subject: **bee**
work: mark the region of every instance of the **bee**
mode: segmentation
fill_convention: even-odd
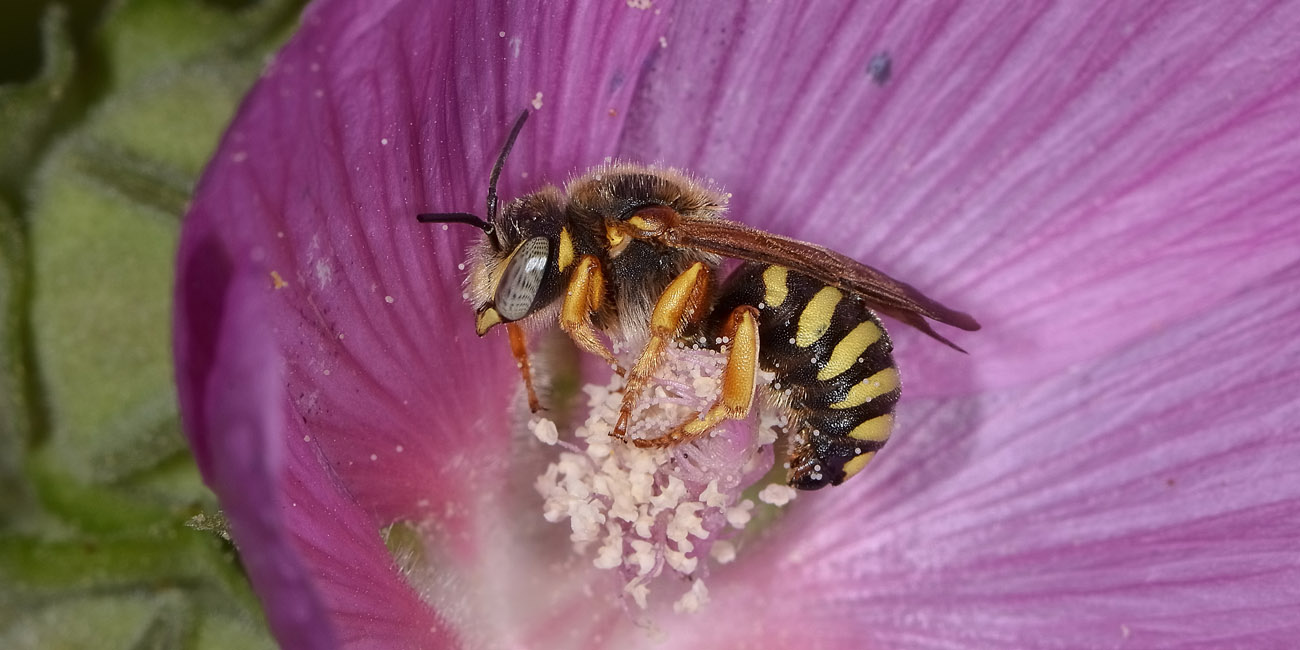
[[[483,232],[469,253],[468,295],[475,308],[478,336],[504,324],[533,411],[541,408],[532,381],[522,324],[557,324],[580,348],[603,358],[625,377],[625,392],[612,436],[625,440],[635,404],[673,343],[701,341],[726,355],[719,396],[709,408],[656,438],[631,440],[638,447],[664,447],[696,439],[726,419],[744,418],[753,406],[759,369],[775,374],[770,387],[790,416],[787,430],[788,484],[807,491],[841,483],[861,470],[889,438],[901,382],[892,355],[892,343],[877,313],[889,315],[960,351],[932,328],[926,318],[971,332],[980,328],[973,317],[949,308],[881,272],[829,249],[749,227],[725,217],[726,196],[676,170],[631,164],[609,164],[594,169],[568,183],[564,190],[549,185],[510,202],[498,213],[497,183],[505,160],[528,116],[527,110],[516,121],[490,174],[486,220],[470,213],[429,213],[416,215],[420,223],[468,223]],[[646,341],[634,364],[625,370],[597,334],[625,341]],[[724,257],[742,261],[726,278],[719,278]]]

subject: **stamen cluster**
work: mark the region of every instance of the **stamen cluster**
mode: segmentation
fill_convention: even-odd
[[[569,519],[575,552],[592,552],[595,567],[621,572],[626,596],[640,608],[646,607],[652,581],[670,571],[691,580],[692,586],[673,604],[676,611],[697,611],[707,600],[707,557],[724,564],[736,558],[735,534],[749,522],[755,503],[740,494],[768,472],[780,419],[757,405],[747,420],[724,422],[702,439],[670,447],[644,449],[610,436],[622,401],[623,379],[615,374],[606,384],[584,386],[589,412],[585,422],[573,432],[573,441],[561,440],[554,423],[544,419],[531,420],[529,427],[541,441],[564,449],[534,485],[544,499],[544,517],[553,523]],[[632,422],[629,438],[655,438],[708,408],[717,397],[725,357],[717,352],[676,347],[669,351],[650,388],[640,397]],[[770,485],[761,493],[763,501],[785,504],[795,491],[783,485]]]

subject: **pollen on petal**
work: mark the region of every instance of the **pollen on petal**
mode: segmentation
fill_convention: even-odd
[[[736,547],[732,542],[725,540],[719,540],[713,546],[710,553],[711,557],[720,564],[727,564],[735,560],[736,554]]]
[[[694,583],[689,591],[684,594],[674,603],[673,608],[675,612],[682,613],[694,613],[699,611],[708,600],[708,591],[703,580],[699,580]]]
[[[763,488],[758,494],[759,500],[767,504],[779,506],[785,505],[795,498],[797,493],[795,489],[786,485],[771,484]]]
[[[752,517],[751,513],[754,507],[754,503],[749,500],[743,500],[736,506],[726,510],[726,517],[728,524],[735,528],[740,529],[745,527]]]
[[[555,423],[548,419],[540,418],[529,422],[529,428],[537,439],[548,445],[555,445],[558,440],[558,431]]]

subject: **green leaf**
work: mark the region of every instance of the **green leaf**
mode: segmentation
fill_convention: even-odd
[[[60,590],[99,591],[170,582],[180,583],[204,578],[210,569],[204,560],[205,550],[199,546],[200,539],[197,531],[180,530],[176,531],[143,532],[123,537],[80,537],[64,541],[24,537],[0,537],[0,573],[7,591],[21,593],[31,597],[42,597]]]
[[[0,199],[0,532],[11,527],[31,498],[21,474],[21,462],[31,430],[30,414],[28,409],[30,397],[27,386],[27,371],[21,341],[26,285],[26,261],[25,240],[15,216],[6,204]]]
[[[19,615],[0,618],[0,647],[10,650],[79,650],[88,648],[160,649],[191,648],[195,650],[261,650],[275,647],[262,626],[247,616],[222,610],[207,609],[205,599],[195,597],[192,591],[174,587],[164,587],[153,592],[93,593],[54,600],[36,599],[23,603]]]
[[[105,41],[112,43],[128,38],[138,47],[154,53],[147,62],[112,64],[140,78],[112,95],[48,155],[38,174],[28,217],[33,274],[32,311],[34,345],[48,413],[49,434],[41,450],[40,464],[85,483],[104,485],[147,475],[158,481],[160,466],[186,453],[179,429],[171,365],[170,322],[172,269],[180,219],[194,183],[243,93],[256,77],[270,42],[247,48],[248,33],[273,34],[283,27],[286,2],[273,2],[228,17],[205,3],[199,15],[210,17],[189,21],[169,10],[151,13],[155,0],[129,2],[107,22]],[[178,38],[194,46],[177,53],[169,65],[157,49]],[[205,51],[209,59],[185,61]],[[243,44],[232,57],[231,43]]]
[[[208,614],[199,619],[196,632],[197,636],[193,646],[195,650],[228,650],[232,649],[249,650],[271,650],[276,647],[266,632],[264,625],[253,625],[247,618],[215,614]]]
[[[204,614],[219,613],[254,622],[260,618],[259,607],[236,560],[230,543],[212,532],[194,530],[179,522],[157,522],[149,527],[118,534],[65,536],[60,538],[29,536],[0,536],[0,628],[22,618],[24,611],[34,605],[92,594],[115,593],[125,594],[146,593],[176,588],[186,590],[186,597],[201,603]]]
[[[43,75],[16,92],[0,91],[0,190],[13,190],[0,198],[0,455],[0,648],[272,648],[260,611],[230,542],[222,538],[214,497],[202,485],[179,428],[171,362],[171,290],[176,242],[188,197],[219,136],[272,49],[285,37],[301,4],[298,0],[232,1],[242,8],[225,10],[219,0],[123,0],[99,24],[89,55],[78,61],[63,35],[61,58],[48,56]],[[28,140],[11,135],[10,125],[37,128],[42,137]],[[46,22],[47,42],[62,34],[57,13]],[[26,510],[19,526],[5,525],[20,501]],[[43,118],[41,112],[62,111],[62,119]]]
[[[300,0],[269,0],[261,2],[226,2],[242,6],[234,10],[227,9],[210,0],[135,0],[126,3],[112,15],[104,29],[103,40],[115,83],[119,87],[128,87],[166,67],[185,61],[251,59],[258,54],[271,51],[266,45],[281,42],[284,28],[292,25],[303,4]]]
[[[67,106],[77,94],[72,86],[75,70],[75,57],[67,26],[66,12],[59,7],[53,7],[46,13],[42,23],[44,64],[38,77],[25,84],[0,86],[0,157],[0,195],[15,203],[21,199],[21,194],[30,174],[32,162],[66,115]]]
[[[109,99],[77,132],[53,152],[40,172],[30,215],[31,252],[35,276],[32,311],[37,355],[44,381],[52,431],[48,448],[66,472],[96,483],[110,483],[154,467],[181,451],[171,365],[170,318],[172,271],[180,218],[196,177],[253,74],[250,63],[188,65],[149,78]]]
[[[129,594],[79,597],[32,605],[26,615],[0,629],[0,646],[12,650],[44,650],[98,648],[182,648],[184,638],[191,633],[193,614],[184,596],[174,589],[152,594]]]

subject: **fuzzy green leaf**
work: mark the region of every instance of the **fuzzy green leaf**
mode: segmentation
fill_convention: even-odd
[[[224,128],[269,55],[295,22],[299,0],[238,1],[236,10],[201,0],[131,0],[113,4],[94,35],[94,55],[77,58],[57,10],[45,21],[46,65],[40,77],[21,87],[0,90],[0,191],[0,343],[0,636],[0,648],[261,648],[273,646],[230,542],[216,529],[185,525],[190,520],[220,521],[213,495],[202,485],[179,428],[171,361],[171,291],[176,240],[189,195]],[[15,124],[40,137],[11,133]],[[10,515],[22,511],[18,524],[9,525]]]

